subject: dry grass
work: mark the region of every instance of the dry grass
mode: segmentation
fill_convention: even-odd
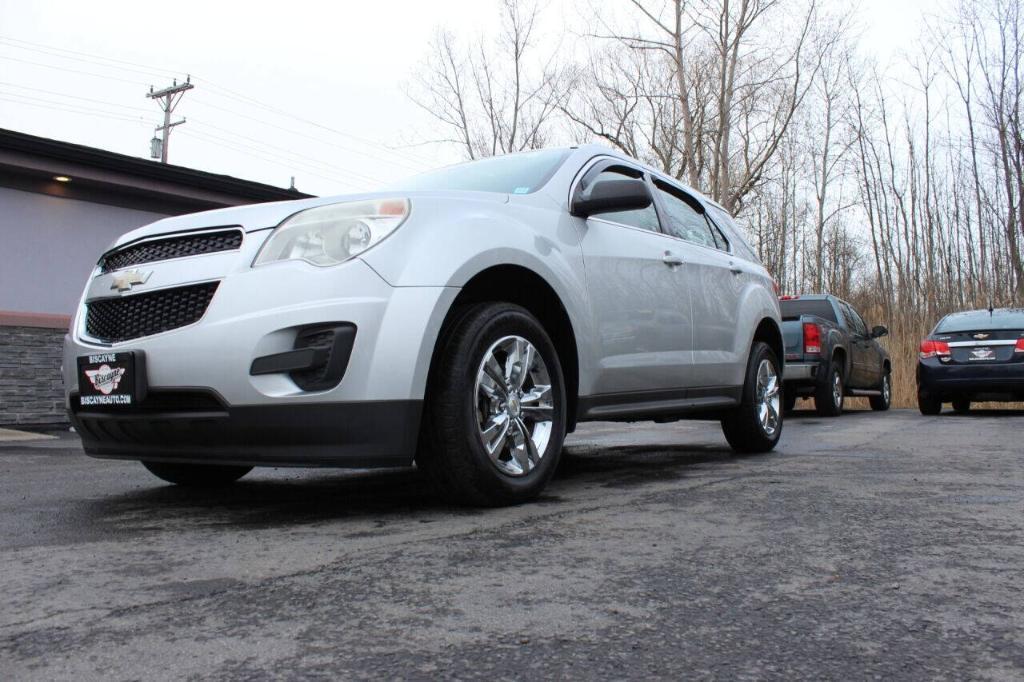
[[[917,408],[916,367],[920,342],[931,329],[923,324],[897,320],[889,328],[891,333],[879,341],[890,354],[892,369],[893,407]]]

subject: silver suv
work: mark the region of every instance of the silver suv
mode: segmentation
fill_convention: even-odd
[[[564,438],[581,420],[719,419],[730,446],[744,452],[771,451],[780,437],[783,344],[775,285],[722,208],[669,177],[603,147],[585,145],[491,158],[426,173],[385,192],[248,206],[169,218],[126,234],[102,255],[89,281],[65,345],[64,366],[69,411],[88,455],[141,460],[152,473],[175,484],[212,485],[234,481],[256,466],[417,466],[452,497],[474,504],[513,504],[539,495],[557,466]]]

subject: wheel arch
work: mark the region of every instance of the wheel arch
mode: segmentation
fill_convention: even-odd
[[[453,325],[458,322],[462,310],[476,302],[499,301],[520,305],[536,317],[548,334],[558,354],[566,390],[567,431],[575,430],[579,389],[580,363],[576,332],[566,308],[556,291],[540,274],[520,265],[502,264],[485,268],[468,279],[447,310],[432,352],[427,378],[428,387],[433,377],[441,346]]]
[[[841,364],[843,372],[843,379],[844,383],[849,379],[851,367],[850,366],[851,359],[849,354],[844,346],[838,345],[833,348],[830,358],[833,364],[838,360]]]
[[[785,354],[783,336],[777,321],[770,317],[764,317],[758,324],[755,330],[752,340],[751,345],[755,342],[760,341],[766,343],[772,350],[775,354],[780,366],[784,366],[785,358]]]

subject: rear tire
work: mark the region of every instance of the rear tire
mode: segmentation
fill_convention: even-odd
[[[253,467],[224,465],[187,464],[155,462],[142,461],[143,466],[151,473],[163,480],[177,485],[189,487],[213,488],[230,485],[250,472]]]
[[[971,405],[971,401],[968,399],[956,399],[952,401],[952,406],[955,412],[962,415],[970,412]]]
[[[783,426],[782,393],[781,375],[778,360],[769,346],[762,342],[755,342],[749,356],[740,406],[729,413],[722,421],[723,432],[730,446],[736,451],[744,453],[764,453],[772,450],[780,438]]]
[[[842,369],[832,361],[829,365],[816,388],[814,399],[817,415],[825,417],[836,417],[842,415],[845,396],[845,387]]]
[[[932,416],[940,414],[942,409],[942,401],[925,393],[919,391],[918,396],[918,401],[919,409],[922,415]]]
[[[887,370],[883,376],[882,383],[880,388],[881,394],[877,396],[871,396],[869,400],[872,410],[877,411],[886,411],[890,409],[892,388],[891,387],[891,372]]]
[[[788,414],[794,411],[796,402],[798,398],[794,392],[793,394],[786,392],[784,395],[784,412]]]
[[[496,506],[516,504],[536,498],[544,489],[557,467],[566,430],[567,405],[563,376],[557,353],[542,325],[525,309],[511,303],[480,303],[465,309],[440,341],[429,384],[416,463],[447,498],[476,506]]]

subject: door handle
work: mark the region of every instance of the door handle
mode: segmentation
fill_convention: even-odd
[[[671,252],[666,252],[662,259],[665,264],[671,266],[679,266],[684,264],[683,260],[680,256],[672,254]]]
[[[733,266],[729,268],[733,275],[738,275],[743,274],[744,271],[740,268],[736,266]]]

